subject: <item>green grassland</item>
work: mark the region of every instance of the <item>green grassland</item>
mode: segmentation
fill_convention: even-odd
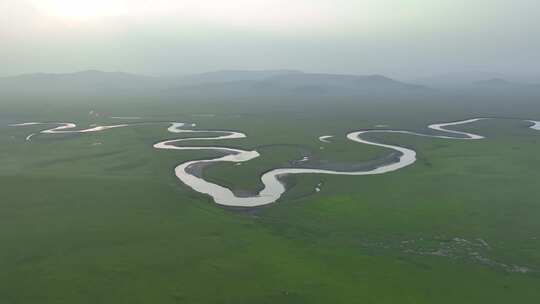
[[[509,109],[501,107],[466,107],[461,104],[361,104],[346,103],[334,110],[323,104],[285,106],[278,111],[266,105],[183,103],[163,102],[150,106],[138,100],[128,107],[125,100],[115,104],[43,106],[8,105],[0,117],[0,270],[0,303],[428,303],[539,303],[540,295],[540,133],[518,120],[489,120],[455,128],[488,136],[482,141],[446,140],[395,134],[371,135],[373,139],[417,149],[419,160],[415,165],[393,173],[366,177],[315,175],[290,176],[286,179],[290,189],[278,203],[254,210],[232,210],[216,206],[210,198],[196,193],[179,182],[173,174],[174,166],[185,161],[216,156],[215,152],[154,150],[153,143],[179,137],[166,131],[167,123],[148,124],[84,135],[41,135],[26,143],[25,137],[43,127],[6,128],[7,123],[30,121],[72,121],[84,125],[116,122],[108,116],[143,116],[145,121],[181,121],[198,123],[197,129],[221,129],[245,131],[249,138],[215,142],[184,142],[185,145],[214,145],[260,150],[262,157],[242,165],[220,164],[206,169],[205,177],[231,187],[258,188],[260,174],[308,154],[313,158],[342,162],[365,162],[385,155],[390,151],[348,141],[345,136],[348,131],[388,124],[393,128],[427,132],[426,124],[478,116],[502,116]],[[539,109],[533,107],[517,110],[506,116],[540,119]],[[330,144],[320,143],[317,138],[322,135],[335,135]],[[88,118],[90,108],[102,113],[100,118]],[[322,181],[322,192],[314,193],[314,187]],[[212,112],[216,117],[192,116]]]

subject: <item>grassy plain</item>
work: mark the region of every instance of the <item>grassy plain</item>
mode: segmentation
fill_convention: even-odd
[[[257,187],[260,173],[311,153],[313,157],[337,161],[365,161],[384,155],[389,151],[349,142],[344,137],[348,131],[387,124],[394,128],[423,131],[428,123],[508,113],[507,108],[466,107],[458,103],[427,106],[422,102],[406,105],[345,103],[334,111],[324,104],[282,106],[279,111],[266,105],[178,103],[163,102],[150,106],[142,102],[114,104],[102,103],[91,106],[6,106],[0,118],[0,244],[0,304],[29,303],[537,303],[540,299],[540,187],[540,132],[528,129],[526,123],[513,120],[486,121],[458,127],[489,137],[482,141],[452,141],[401,135],[376,135],[381,140],[414,148],[420,153],[418,164],[388,175],[362,177],[311,175],[289,177],[291,189],[279,203],[251,212],[237,212],[215,206],[210,199],[183,186],[173,175],[173,167],[183,161],[211,156],[212,152],[156,151],[151,144],[175,136],[166,132],[167,123],[144,125],[79,136],[42,135],[27,143],[24,138],[41,127],[9,128],[7,123],[29,121],[71,121],[83,124],[114,122],[109,116],[143,116],[145,121],[185,121],[198,123],[198,128],[240,130],[248,134],[247,139],[205,143],[250,149],[259,147],[262,157],[241,166],[221,165],[210,168],[205,175],[226,185],[249,188]],[[539,119],[540,112],[533,108],[510,116]],[[323,144],[316,139],[322,135],[336,135],[331,144]],[[102,114],[97,118],[86,115],[91,108]],[[313,188],[322,181],[323,191],[315,194]],[[211,112],[215,117],[199,116]]]

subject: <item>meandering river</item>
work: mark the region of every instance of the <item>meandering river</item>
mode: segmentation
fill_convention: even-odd
[[[184,123],[172,122],[167,130],[171,133],[194,133],[215,134],[215,136],[209,136],[168,140],[157,143],[153,147],[162,150],[206,150],[221,151],[227,155],[210,159],[189,161],[178,165],[174,171],[176,176],[186,185],[197,192],[211,196],[216,203],[220,205],[234,207],[257,207],[267,205],[276,202],[286,191],[286,187],[280,179],[286,175],[295,174],[321,174],[358,176],[383,174],[395,171],[416,163],[416,152],[408,148],[375,142],[362,137],[369,133],[395,133],[443,139],[462,140],[479,140],[485,137],[471,133],[447,129],[451,127],[471,123],[492,118],[475,118],[466,120],[428,125],[429,128],[447,135],[433,135],[401,130],[390,130],[376,129],[351,132],[345,137],[354,142],[385,148],[398,152],[399,156],[396,160],[368,170],[352,171],[343,171],[325,170],[314,168],[277,168],[265,173],[260,177],[263,188],[258,194],[245,197],[236,195],[231,189],[211,182],[192,173],[189,169],[195,166],[205,165],[222,162],[240,163],[249,161],[261,155],[255,150],[245,150],[216,146],[180,146],[176,144],[189,141],[229,140],[247,138],[246,134],[240,132],[221,130],[196,130],[188,129]],[[75,131],[76,123],[43,123],[33,122],[13,125],[11,126],[26,126],[44,124],[53,124],[58,126],[38,132],[44,134],[81,133],[97,132],[115,128],[125,127],[129,124],[99,126]],[[526,121],[534,124],[530,128],[540,131],[540,121]],[[318,139],[326,143],[330,136],[323,136]],[[28,141],[37,134],[32,134],[27,137]]]
[[[223,162],[231,162],[235,163],[246,162],[260,156],[257,151],[249,151],[219,147],[182,147],[173,144],[186,141],[209,140],[237,139],[247,137],[243,133],[228,131],[206,131],[181,129],[185,124],[175,123],[167,130],[174,133],[188,133],[197,132],[223,134],[211,137],[178,139],[161,142],[153,145],[157,149],[192,150],[218,150],[231,153],[225,156],[212,159],[191,161],[181,164],[175,168],[175,174],[182,182],[197,192],[211,196],[218,205],[237,207],[257,207],[266,205],[276,202],[286,191],[285,184],[279,180],[282,176],[293,174],[320,174],[343,175],[372,175],[388,173],[412,165],[416,160],[416,152],[412,149],[369,141],[361,137],[368,133],[398,133],[437,138],[450,139],[466,139],[473,140],[482,139],[482,136],[470,133],[445,129],[445,127],[475,122],[485,118],[473,119],[455,122],[429,125],[429,128],[439,131],[457,135],[461,137],[431,135],[399,130],[371,130],[352,132],[347,135],[347,139],[356,142],[391,149],[400,153],[399,160],[393,163],[385,164],[370,170],[358,171],[339,171],[304,168],[279,168],[264,173],[261,177],[263,188],[257,195],[246,197],[237,196],[231,189],[208,181],[203,178],[190,173],[189,168],[196,165]]]

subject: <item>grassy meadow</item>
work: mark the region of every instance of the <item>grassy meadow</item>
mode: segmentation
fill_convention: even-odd
[[[154,150],[153,143],[179,137],[166,131],[169,121],[197,123],[197,129],[239,130],[249,135],[246,139],[184,143],[188,145],[215,145],[259,150],[262,157],[239,166],[220,164],[206,169],[205,177],[231,187],[253,189],[260,187],[259,174],[273,168],[286,166],[308,154],[314,159],[353,163],[371,160],[389,154],[387,150],[347,141],[346,132],[385,124],[392,128],[426,132],[426,124],[483,116],[540,119],[540,111],[534,107],[509,110],[505,107],[467,107],[459,102],[427,106],[423,101],[407,104],[358,104],[346,102],[336,109],[322,103],[273,106],[236,101],[228,104],[160,101],[153,104],[124,100],[112,105],[106,102],[94,104],[30,105],[6,104],[0,116],[0,304],[55,303],[400,303],[536,303],[540,302],[540,135],[518,119],[487,120],[454,128],[487,136],[481,141],[432,139],[405,135],[371,135],[373,139],[416,149],[420,160],[414,165],[394,173],[366,177],[315,175],[290,176],[286,179],[290,189],[278,203],[253,210],[233,210],[216,206],[209,197],[196,193],[179,182],[173,174],[174,166],[185,161],[215,156],[215,152]],[[9,123],[33,121],[76,122],[82,127],[95,123],[119,123],[110,116],[141,116],[143,122],[157,122],[83,135],[40,135],[27,142],[24,138],[44,126],[8,127]],[[320,143],[318,136],[333,135],[332,143]],[[91,109],[101,114],[97,117],[87,115]],[[313,190],[321,182],[322,192]]]

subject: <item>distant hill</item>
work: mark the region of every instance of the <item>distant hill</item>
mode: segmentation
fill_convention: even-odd
[[[442,89],[460,90],[465,89],[496,89],[494,88],[505,89],[523,87],[533,84],[540,83],[540,76],[528,75],[506,75],[494,72],[476,72],[462,72],[450,73],[429,77],[421,78],[414,81],[416,83],[430,87]]]
[[[31,74],[14,77],[0,78],[0,93],[5,92],[25,94],[40,94],[47,93],[94,94],[105,95],[118,93],[127,94],[156,94],[164,92],[169,95],[222,96],[226,97],[243,96],[345,96],[416,93],[431,91],[427,87],[400,82],[380,75],[370,75],[366,76],[308,73],[290,70],[246,71],[221,71],[177,77],[152,77],[140,75],[116,72],[91,71],[63,74]]]
[[[472,85],[477,82],[483,81],[487,79],[501,79],[505,78],[505,75],[498,73],[494,72],[480,71],[471,71],[467,72],[456,72],[439,75],[417,79],[415,82],[423,85],[438,88],[443,88],[448,89],[468,87]]]
[[[268,70],[254,71],[232,70],[224,70],[222,71],[210,72],[206,73],[189,75],[177,78],[178,82],[186,85],[189,84],[218,83],[222,83],[244,81],[261,81],[272,77],[284,75],[304,74],[300,71],[290,70]]]
[[[81,93],[85,94],[102,92],[104,93],[139,90],[159,87],[161,82],[158,78],[133,74],[117,72],[106,72],[90,70],[80,72],[64,74],[51,74],[47,73],[27,74],[14,77],[6,77],[0,78],[0,92],[21,93]]]
[[[222,77],[223,73],[213,74],[205,74],[205,78],[214,80],[210,82],[201,82],[196,85],[181,85],[176,91],[191,94],[206,94],[232,96],[230,95],[251,96],[307,96],[351,96],[377,94],[387,94],[432,91],[425,87],[404,83],[379,75],[360,76],[356,75],[323,74],[311,73],[305,73],[294,71],[285,72],[248,72],[234,73],[234,77]],[[214,81],[218,78],[222,81]]]
[[[309,87],[331,88],[349,90],[379,90],[392,89],[404,90],[421,89],[421,86],[403,83],[383,76],[377,75],[362,76],[352,75],[318,74],[290,74],[288,75],[278,75],[262,81],[260,84],[276,86],[284,88],[295,89]]]

